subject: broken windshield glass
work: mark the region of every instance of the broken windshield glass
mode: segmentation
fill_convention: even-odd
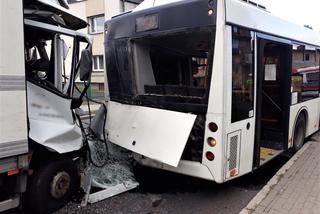
[[[205,29],[199,30],[194,30],[151,37],[145,37],[136,39],[132,41],[134,72],[138,96],[141,102],[149,105],[151,103],[156,106],[165,106],[171,110],[175,110],[191,112],[206,112],[207,99],[210,83],[211,67],[213,56],[213,46],[212,42],[214,37],[212,28]],[[196,107],[189,104],[196,104]],[[183,103],[188,105],[178,105]]]
[[[101,168],[92,166],[92,180],[93,186],[100,188],[104,188],[104,189],[113,187],[117,185],[122,184],[126,185],[126,183],[136,183],[133,172],[132,165],[131,152],[124,150],[114,144],[108,143],[109,154],[105,153],[104,154],[109,156],[105,166]],[[99,154],[99,146],[94,146],[98,150],[90,153],[95,154],[93,153]],[[103,146],[102,144],[99,145]]]

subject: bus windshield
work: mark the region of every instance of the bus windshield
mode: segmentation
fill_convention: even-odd
[[[191,1],[177,1],[159,6],[154,6],[115,17],[106,22],[105,53],[110,100],[131,105],[139,105],[150,107],[182,112],[206,113],[210,83],[215,35],[216,13],[208,14],[208,10],[216,11],[216,1],[211,1],[210,5],[207,0],[193,0]]]
[[[210,77],[210,70],[213,56],[212,52],[213,46],[212,41],[214,37],[213,30],[207,29],[188,31],[151,37],[139,38],[132,41],[132,47],[134,72],[136,83],[138,98],[142,103],[154,105],[166,106],[173,110],[180,110],[179,105],[185,109],[180,111],[206,111],[207,93],[209,89]],[[185,104],[198,104],[194,110],[187,108]]]

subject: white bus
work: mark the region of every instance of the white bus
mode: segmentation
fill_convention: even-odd
[[[302,146],[305,138],[319,130],[319,84],[312,88],[312,97],[307,94],[300,74],[294,70],[319,66],[320,54],[320,34],[275,17],[259,5],[247,1],[233,0],[146,0],[132,12],[117,16],[106,22],[105,53],[106,59],[108,94],[108,107],[107,128],[109,140],[114,143],[134,152],[135,159],[142,164],[222,183],[253,171],[281,153],[290,149],[297,152]],[[319,72],[315,72],[313,78],[319,82]]]

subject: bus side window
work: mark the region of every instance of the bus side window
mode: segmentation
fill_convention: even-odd
[[[292,84],[291,90],[292,94],[292,104],[294,104],[302,102],[319,97],[319,52],[315,48],[311,46],[299,45],[294,44],[293,47],[292,72],[291,84]]]
[[[254,96],[254,81],[253,52],[253,39],[252,34],[250,31],[236,27],[233,27],[232,32],[232,110],[231,123],[243,120],[253,116]]]

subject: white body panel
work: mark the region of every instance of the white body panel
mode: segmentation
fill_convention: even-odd
[[[198,162],[182,160],[179,163],[177,167],[175,167],[152,160],[148,158],[143,158],[140,156],[134,156],[135,160],[137,160],[140,164],[152,167],[166,170],[186,175],[200,178],[208,180],[214,181],[214,179],[209,169],[204,165]]]
[[[1,75],[14,75],[23,76],[25,75],[24,68],[24,48],[23,15],[22,2],[19,0],[0,0],[0,26],[1,24],[0,33],[0,69]]]
[[[27,81],[28,102],[28,106],[30,129],[29,137],[38,143],[44,146],[54,150],[60,153],[65,153],[79,150],[82,146],[82,137],[81,130],[73,120],[72,113],[70,108],[71,104],[71,99],[64,98],[57,95]]]
[[[289,138],[288,146],[289,148],[293,146],[292,144],[293,142],[292,140],[294,136],[294,130],[297,118],[302,110],[306,110],[307,114],[307,118],[306,137],[309,136],[319,130],[320,106],[320,98],[315,99],[311,100],[305,102],[290,106],[290,111],[289,129],[289,133],[288,140]]]
[[[27,129],[26,98],[25,85],[24,50],[23,25],[23,16],[22,1],[18,0],[1,0],[0,3],[0,66],[0,158],[26,153],[28,152]]]
[[[26,153],[28,152],[27,129],[27,125],[26,106],[25,102],[26,98],[26,94],[24,90],[20,91],[0,91],[0,158]]]
[[[197,115],[176,112],[145,107],[126,105],[113,102],[108,102],[108,113],[106,126],[108,133],[109,140],[113,143],[132,151],[175,167],[178,165],[183,151]]]
[[[239,0],[226,0],[226,22],[246,27],[252,29],[256,31],[265,32],[269,34],[287,38],[298,41],[302,41],[311,44],[315,45],[320,46],[320,40],[319,33],[304,27],[299,26],[274,16],[268,12],[258,8],[252,5]]]
[[[223,1],[218,1],[217,10],[220,13],[217,13],[216,29],[215,42],[214,52],[220,54],[214,54],[211,82],[209,99],[208,104],[208,112],[206,116],[206,128],[210,122],[216,123],[218,127],[217,131],[213,133],[207,127],[205,130],[205,139],[212,137],[217,140],[217,145],[215,147],[211,147],[206,143],[204,143],[202,163],[203,164],[208,167],[214,178],[215,182],[222,183],[224,180],[224,170],[221,166],[225,165],[227,160],[225,153],[225,146],[224,142],[225,138],[225,127],[226,125],[224,119],[226,115],[227,106],[224,99],[227,95],[226,88],[226,75],[224,75],[227,68],[225,62],[226,48],[227,46],[225,38],[226,34],[225,23],[224,5]],[[211,151],[215,156],[214,161],[209,161],[205,156],[206,151]]]

